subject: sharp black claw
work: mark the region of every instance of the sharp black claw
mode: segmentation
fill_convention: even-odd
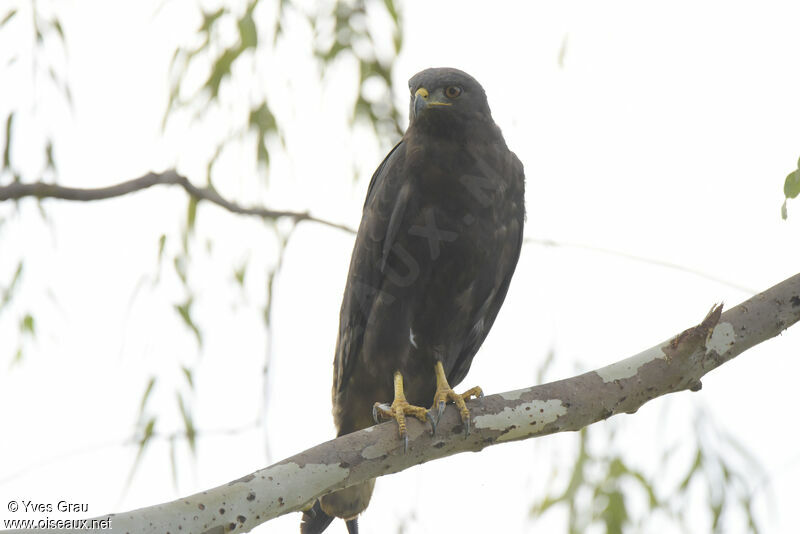
[[[404,455],[407,451],[408,447],[408,436],[409,435],[405,434],[402,436],[403,442],[403,449]]]
[[[465,421],[464,419],[465,439],[469,436],[470,432],[470,420],[469,415]]]
[[[437,422],[434,417],[430,410],[426,412],[426,416],[431,425],[431,435],[434,436],[436,435],[437,426]]]
[[[477,398],[483,398],[484,396],[484,392],[481,390],[477,396]]]
[[[437,410],[437,418],[436,416],[437,422],[440,419],[445,409],[446,404],[443,400],[438,403]]]
[[[380,422],[378,416],[378,405],[377,403],[373,405],[372,414],[375,424],[377,424]]]

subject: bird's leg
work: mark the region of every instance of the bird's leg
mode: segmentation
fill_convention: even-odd
[[[406,423],[406,415],[411,415],[417,418],[423,422],[431,421],[433,423],[430,413],[423,407],[411,405],[406,399],[403,388],[403,380],[402,375],[398,370],[394,374],[394,400],[390,406],[376,402],[373,407],[373,417],[377,423],[381,418],[386,419],[395,419],[398,425],[399,433],[404,445],[404,453],[407,449],[408,445],[408,439]]]
[[[484,396],[481,388],[476,386],[466,391],[462,394],[457,394],[450,386],[447,380],[446,375],[441,362],[437,361],[435,365],[435,370],[437,386],[431,410],[436,412],[432,419],[438,424],[439,419],[444,411],[446,403],[450,400],[452,400],[460,413],[465,430],[465,437],[469,435],[470,429],[470,413],[466,406],[465,401],[473,397],[477,398]]]

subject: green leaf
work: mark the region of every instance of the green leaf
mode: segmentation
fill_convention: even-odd
[[[211,74],[202,87],[208,89],[211,94],[212,99],[216,99],[218,95],[220,86],[222,81],[225,77],[230,76],[232,64],[244,50],[240,45],[239,47],[226,49],[218,59],[213,64]]]
[[[22,347],[18,347],[12,360],[9,366],[10,368],[21,363],[23,359],[23,352]]]
[[[23,270],[23,262],[24,261],[20,260],[9,284],[6,289],[2,293],[2,297],[0,300],[0,310],[4,308],[12,299],[22,274]]]
[[[244,261],[240,267],[234,269],[234,278],[237,283],[242,288],[244,284],[244,278],[246,273],[247,265],[247,261]]]
[[[387,11],[396,25],[397,25],[399,21],[399,17],[397,9],[394,0],[384,0],[384,4]]]
[[[252,10],[255,4],[252,4],[251,6],[242,18],[238,22],[238,28],[243,49],[251,48],[255,48],[258,42],[257,35],[257,28],[252,16]]]
[[[784,194],[787,199],[797,197],[800,192],[800,168],[787,175],[784,185]]]
[[[193,377],[192,370],[185,366],[182,366],[181,368],[185,378],[187,381],[191,389],[194,389]]]
[[[54,18],[52,22],[53,27],[59,35],[62,41],[62,42],[66,43],[66,41],[63,29],[59,20],[60,19]]]
[[[262,102],[257,108],[251,109],[248,120],[248,124],[256,131],[257,155],[257,161],[265,166],[269,166],[269,153],[266,144],[266,135],[277,131],[277,122],[266,102]]]
[[[195,197],[190,197],[187,210],[187,228],[191,233],[194,229],[196,218],[197,208],[198,202]]]
[[[607,505],[600,515],[606,526],[606,534],[621,534],[625,525],[629,518],[625,502],[625,497],[620,491],[616,490],[611,492],[607,495],[608,501]]]
[[[156,376],[151,376],[148,382],[143,394],[140,402],[138,419],[141,421],[145,410],[148,399],[152,392],[156,382]]]
[[[50,170],[55,170],[55,163],[53,153],[53,146],[52,139],[47,139],[45,148],[46,162],[46,168]]]
[[[212,13],[203,13],[203,22],[201,26],[198,31],[198,33],[209,33],[212,27],[219,18],[226,12],[225,8],[221,8],[216,11]]]
[[[154,416],[149,419],[144,428],[139,444],[140,452],[149,443],[153,436],[156,423],[156,417]]]
[[[696,472],[699,470],[703,463],[703,454],[702,449],[698,448],[694,463],[693,464],[687,473],[684,479],[679,486],[680,491],[684,492],[688,486]]]
[[[24,333],[28,333],[32,336],[35,336],[35,322],[33,317],[28,312],[23,318],[20,323],[20,332],[24,334]]]
[[[5,17],[0,22],[0,28],[1,28],[12,18],[16,15],[17,11],[16,9],[12,9],[11,11],[7,13]]]
[[[5,144],[3,154],[3,165],[2,169],[10,168],[10,158],[11,136],[11,130],[14,117],[14,112],[10,112],[8,116],[6,121],[5,136]]]
[[[125,484],[126,489],[131,483],[136,470],[146,449],[155,433],[156,422],[157,420],[155,416],[150,418],[144,426],[140,437],[138,440],[138,450]]]
[[[196,452],[196,431],[191,414],[186,408],[181,394],[177,393],[178,406],[184,423],[185,434],[191,450],[194,455]]]
[[[176,272],[184,285],[187,283],[187,276],[185,258],[182,256],[176,256],[174,259],[173,264]]]
[[[191,307],[194,299],[190,296],[185,303],[179,305],[175,303],[174,307],[184,322],[194,334],[200,346],[202,346],[202,337],[199,329],[194,322],[191,316]]]
[[[658,507],[660,503],[655,493],[655,491],[652,485],[643,474],[637,471],[633,470],[629,470],[628,473],[636,479],[645,490],[647,492],[649,500],[649,505],[652,509]]]
[[[158,245],[158,263],[160,264],[163,257],[164,248],[165,248],[166,235],[162,234],[159,238]]]

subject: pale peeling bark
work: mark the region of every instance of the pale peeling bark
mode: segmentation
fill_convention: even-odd
[[[389,422],[324,443],[225,485],[172,502],[110,516],[115,533],[221,533],[233,530],[247,531],[272,518],[310,506],[317,497],[332,491],[376,477],[400,471],[415,465],[465,451],[478,451],[491,445],[565,431],[573,431],[622,412],[632,413],[645,403],[661,395],[678,391],[699,389],[702,376],[758,343],[777,335],[800,319],[800,278],[798,274],[724,313],[721,306],[715,306],[701,323],[639,354],[611,365],[565,380],[485,397],[469,403],[473,424],[470,436],[465,439],[459,415],[452,406],[447,408],[439,424],[437,436],[431,436],[427,426],[411,418],[408,423],[409,447],[405,454],[394,423]]]

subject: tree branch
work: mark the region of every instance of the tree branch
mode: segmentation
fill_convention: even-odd
[[[449,405],[439,423],[437,436],[431,436],[426,426],[413,419],[408,421],[409,447],[405,455],[394,422],[382,424],[329,441],[222,486],[171,502],[111,516],[111,527],[121,532],[192,532],[221,533],[236,529],[246,531],[272,518],[308,507],[321,495],[376,477],[401,471],[409,467],[465,451],[479,451],[490,445],[578,429],[620,413],[633,413],[646,402],[665,394],[685,390],[699,391],[702,376],[755,345],[777,335],[800,319],[800,273],[722,314],[722,305],[715,305],[703,321],[666,341],[622,361],[572,378],[510,392],[488,396],[470,403],[473,427],[470,435],[465,439],[458,411]]]
[[[93,201],[118,197],[157,185],[177,185],[182,187],[187,193],[198,201],[205,200],[217,205],[233,213],[260,217],[266,219],[288,218],[298,222],[309,221],[353,233],[353,229],[345,225],[314,217],[307,212],[300,212],[272,210],[260,207],[244,207],[223,197],[212,187],[197,187],[187,178],[172,170],[162,173],[149,173],[137,178],[106,187],[90,189],[67,187],[56,184],[41,182],[26,183],[14,182],[6,186],[0,186],[0,201],[20,199],[24,197],[53,198],[76,201]]]
[[[157,185],[179,185],[191,196],[199,201],[206,200],[234,213],[270,219],[288,218],[297,222],[306,221],[314,222],[351,233],[355,233],[354,229],[348,226],[315,217],[306,212],[280,211],[257,207],[245,207],[224,198],[215,190],[209,187],[200,188],[192,184],[190,180],[173,170],[158,174],[151,172],[141,177],[103,188],[85,189],[68,187],[42,182],[26,183],[14,182],[6,186],[0,186],[0,201],[17,200],[24,197],[49,198],[77,201],[92,201],[118,197]],[[549,238],[524,238],[524,243],[529,243],[552,247],[571,247],[599,252],[690,273],[728,286],[747,293],[756,294],[752,289],[701,271],[666,261],[643,257],[620,251],[588,245],[554,241]]]

